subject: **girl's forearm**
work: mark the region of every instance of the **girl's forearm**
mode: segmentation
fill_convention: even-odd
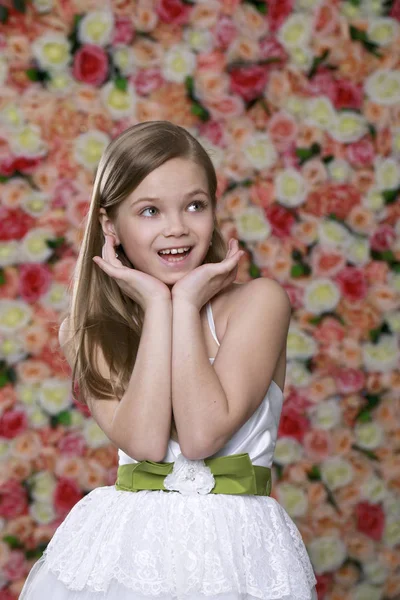
[[[169,440],[172,413],[171,396],[171,356],[172,334],[172,301],[168,300],[155,300],[150,304],[145,313],[142,332],[136,360],[128,386],[114,415],[113,424],[119,431],[126,430],[126,438],[131,436],[134,452],[133,459],[160,461],[164,458]]]
[[[172,333],[172,406],[181,449],[183,454],[188,458],[199,458],[199,454],[207,447],[207,432],[210,422],[219,422],[227,416],[228,408],[227,399],[218,377],[209,361],[198,308],[183,299],[175,298],[173,302]]]

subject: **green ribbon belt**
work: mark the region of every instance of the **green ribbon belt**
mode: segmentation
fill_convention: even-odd
[[[210,493],[235,495],[240,494],[269,496],[271,492],[271,469],[263,466],[253,465],[247,453],[216,457],[204,458],[205,465],[209,467],[215,479],[215,485]],[[118,466],[117,479],[115,486],[117,490],[136,492],[142,490],[156,490],[171,491],[164,488],[164,478],[173,471],[174,462],[165,463],[146,461]]]

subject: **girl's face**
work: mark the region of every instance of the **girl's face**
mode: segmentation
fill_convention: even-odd
[[[122,245],[127,256],[135,268],[151,275],[162,281],[171,288],[184,274],[200,265],[208,252],[214,227],[214,215],[205,172],[200,166],[186,159],[176,158],[168,161],[150,173],[130,195],[120,205],[114,227],[116,243]],[[158,253],[161,249],[191,247],[190,253],[182,262],[165,260]],[[185,256],[176,253],[175,257]]]

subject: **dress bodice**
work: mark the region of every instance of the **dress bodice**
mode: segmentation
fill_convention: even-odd
[[[270,385],[260,405],[251,416],[219,451],[212,456],[216,457],[234,454],[248,453],[253,464],[270,468],[272,465],[283,401],[283,394],[280,387],[272,380]],[[181,452],[180,446],[177,441],[170,439],[165,457],[161,462],[174,462]],[[210,301],[207,305],[207,314],[209,326],[216,343],[220,345],[216,335],[215,326]],[[119,449],[119,465],[138,462]],[[210,358],[212,364],[215,358]]]

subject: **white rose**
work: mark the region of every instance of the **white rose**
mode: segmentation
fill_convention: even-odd
[[[384,584],[388,575],[388,569],[385,563],[379,559],[375,559],[361,565],[366,578],[371,584],[376,585]]]
[[[397,188],[400,184],[400,172],[399,174],[400,167],[399,162],[392,158],[379,158],[375,164],[375,175],[376,185],[379,190],[383,190]]]
[[[391,129],[392,139],[392,153],[396,155],[398,158],[400,155],[400,127],[395,127]]]
[[[299,47],[305,47],[310,41],[312,33],[312,21],[311,16],[300,13],[292,13],[284,22],[283,24],[279,29],[277,36],[279,40],[285,48],[289,49]]]
[[[291,325],[289,329],[287,340],[287,356],[288,360],[292,359],[305,360],[312,357],[315,353],[318,347],[316,342],[310,335],[294,326]]]
[[[16,156],[21,156],[33,158],[41,157],[47,154],[48,148],[46,143],[41,137],[41,130],[37,125],[31,124],[26,124],[20,129],[10,134],[9,144],[12,151]]]
[[[112,51],[114,64],[117,66],[122,75],[130,75],[136,71],[135,63],[135,59],[133,51],[131,47],[123,45],[119,45],[114,47]]]
[[[277,174],[275,181],[275,188],[278,201],[285,206],[290,207],[296,207],[304,203],[307,196],[308,190],[307,184],[301,173],[294,168],[288,167]]]
[[[26,357],[27,354],[24,348],[23,342],[20,336],[14,333],[11,337],[6,337],[0,338],[0,358],[6,361],[8,365],[13,365],[21,360]]]
[[[304,297],[304,305],[306,310],[315,314],[320,314],[334,309],[340,301],[341,294],[340,289],[337,284],[327,278],[321,277],[315,279],[306,285]]]
[[[10,449],[10,444],[5,439],[3,442],[0,438],[0,459],[2,462],[6,460],[10,455],[11,454]]]
[[[364,90],[367,95],[375,103],[389,106],[398,104],[400,101],[400,70],[378,69],[373,72],[364,82]]]
[[[248,138],[244,143],[242,151],[250,165],[256,169],[260,170],[272,167],[277,162],[277,153],[273,144],[268,134],[260,132],[257,132],[248,137]]]
[[[400,516],[389,516],[386,520],[382,542],[383,544],[392,548],[396,547],[400,542]]]
[[[289,113],[293,116],[299,119],[305,119],[307,112],[307,103],[303,97],[295,95],[288,95],[286,99],[283,99],[283,106],[286,110]]]
[[[2,53],[0,53],[0,85],[4,84],[7,78],[8,74],[8,66],[6,56]]]
[[[24,115],[21,109],[13,104],[10,103],[5,105],[0,111],[0,123],[4,125],[8,129],[11,131],[18,131],[23,127],[25,122]]]
[[[327,218],[322,218],[318,224],[318,233],[320,245],[326,246],[340,250],[348,247],[352,239],[351,234],[345,226],[335,220]]]
[[[15,240],[0,242],[0,267],[3,267],[16,264],[18,263],[19,255],[19,243]]]
[[[183,83],[186,77],[194,73],[196,65],[196,56],[186,44],[180,43],[181,44],[176,44],[164,52],[162,66],[162,72],[164,77],[167,81],[171,81],[179,83]]]
[[[311,421],[313,426],[314,427],[319,429],[328,430],[332,429],[340,424],[342,411],[340,405],[337,400],[331,399],[316,406],[312,415]]]
[[[395,273],[394,271],[389,273],[387,277],[388,283],[391,287],[395,291],[400,293],[400,273]]]
[[[57,71],[58,70],[64,70],[71,60],[71,44],[65,35],[61,33],[53,32],[49,31],[40,37],[35,39],[31,46],[33,55],[43,70]]]
[[[363,238],[354,236],[351,242],[346,248],[346,257],[347,261],[357,266],[364,266],[370,262],[370,244],[368,238]]]
[[[49,524],[53,522],[57,515],[56,515],[52,501],[50,502],[33,502],[29,507],[29,512],[33,519],[39,524]]]
[[[71,386],[69,381],[55,378],[49,378],[43,382],[39,390],[39,403],[46,412],[51,415],[56,415],[71,406],[72,399],[71,398]]]
[[[348,143],[357,141],[364,136],[367,131],[367,124],[365,119],[363,116],[349,110],[344,110],[336,114],[332,127],[329,132],[334,139],[342,143]]]
[[[383,334],[377,343],[365,343],[361,345],[364,365],[367,371],[389,372],[398,367],[398,358],[399,348],[395,336]]]
[[[113,119],[118,120],[124,117],[130,117],[134,115],[136,107],[136,97],[132,84],[127,84],[125,91],[116,87],[113,81],[108,81],[101,89],[100,93],[103,104],[107,109]]]
[[[398,310],[394,310],[389,312],[384,316],[384,319],[388,325],[392,333],[400,333],[400,311]]]
[[[368,24],[367,34],[369,39],[373,42],[379,45],[384,46],[390,45],[399,35],[399,26],[395,19],[389,17],[371,18]]]
[[[18,383],[15,388],[16,395],[19,402],[23,403],[27,407],[34,407],[38,401],[39,393],[39,386],[31,384]]]
[[[296,0],[295,6],[294,10],[314,12],[317,7],[321,4],[322,4],[323,0]]]
[[[114,16],[112,11],[106,10],[95,10],[87,13],[80,21],[78,27],[78,38],[81,43],[98,45],[103,47],[107,45],[111,42],[114,28]]]
[[[364,423],[357,422],[354,428],[356,439],[357,445],[365,449],[374,449],[382,445],[384,438],[384,431],[381,425],[372,421]]]
[[[214,37],[211,31],[203,29],[187,28],[184,30],[183,37],[184,41],[193,51],[198,52],[204,53],[211,52],[214,48],[215,44]]]
[[[352,597],[356,600],[382,600],[383,596],[383,589],[372,585],[366,582],[362,582],[355,585],[352,590]]]
[[[300,459],[303,454],[303,449],[297,440],[288,436],[283,436],[278,439],[276,443],[273,460],[276,463],[280,465],[286,465],[291,464],[296,462]]]
[[[343,458],[339,457],[330,457],[321,464],[321,478],[332,491],[348,484],[353,480],[353,469],[351,464]]]
[[[269,223],[266,219],[263,211],[255,206],[249,206],[246,211],[235,216],[235,220],[239,238],[248,242],[254,242],[266,239],[271,234],[271,227]]]
[[[63,310],[67,308],[69,303],[69,298],[68,289],[66,285],[59,282],[53,281],[49,289],[40,299],[42,305],[59,311]]]
[[[85,421],[86,420],[84,416],[79,410],[75,409],[71,409],[69,414],[70,418],[70,424],[69,428],[70,430],[75,429],[81,429]]]
[[[44,13],[51,12],[52,9],[54,4],[54,0],[33,0],[33,5],[36,11],[40,13]]]
[[[342,159],[335,159],[330,161],[327,166],[327,170],[331,179],[336,182],[339,183],[347,182],[350,178],[353,172],[348,162]]]
[[[190,460],[180,453],[174,462],[172,472],[165,477],[163,484],[165,489],[172,491],[179,491],[182,495],[207,494],[215,487],[215,480],[211,470],[205,463],[204,460]]]
[[[364,499],[372,503],[377,503],[382,501],[386,498],[387,494],[387,489],[384,481],[375,475],[372,475],[366,480],[361,484],[360,489],[362,495]]]
[[[385,206],[385,201],[383,195],[381,191],[375,187],[371,187],[367,192],[362,198],[362,205],[366,208],[375,212],[382,210]]]
[[[300,70],[304,71],[308,71],[312,65],[314,57],[314,54],[309,47],[300,47],[291,47],[289,50],[289,54],[291,63]]]
[[[37,228],[29,231],[22,240],[20,247],[23,257],[26,262],[38,262],[43,263],[52,255],[53,251],[47,244],[47,240],[50,240],[54,238],[54,233],[50,229],[42,228]]]
[[[48,471],[40,471],[35,473],[30,477],[28,481],[30,488],[30,492],[34,500],[41,502],[51,502],[55,488],[57,483],[55,478],[53,474]]]
[[[0,332],[6,334],[10,333],[12,334],[26,327],[30,321],[33,313],[32,309],[28,304],[21,300],[15,299],[11,300],[5,299],[0,299]]]
[[[49,424],[49,416],[43,411],[38,407],[28,413],[29,422],[30,426],[34,429],[41,429]]]
[[[287,369],[286,373],[288,381],[288,383],[296,387],[304,387],[308,385],[311,380],[311,376],[310,372],[306,367],[302,361],[296,360],[287,360]]]
[[[306,122],[321,129],[330,131],[336,119],[336,113],[333,105],[329,98],[325,96],[320,96],[308,99],[306,106],[307,110]]]
[[[99,427],[94,419],[90,417],[90,418],[85,419],[82,432],[88,447],[93,448],[97,448],[108,445],[110,441],[100,427]]]
[[[326,536],[315,538],[307,547],[314,570],[316,574],[321,574],[325,572],[335,571],[342,565],[345,560],[347,555],[346,546],[340,538],[333,535],[326,535]]]
[[[58,71],[56,72],[50,72],[50,79],[46,83],[46,87],[50,92],[55,94],[61,97],[70,94],[75,91],[79,87],[76,81],[68,71]]]
[[[307,512],[308,506],[308,498],[304,491],[300,488],[289,483],[285,482],[277,485],[277,493],[279,501],[283,506],[284,508],[292,518],[303,516]]]
[[[46,213],[49,209],[50,197],[48,194],[41,192],[32,190],[29,194],[27,194],[22,198],[21,202],[21,206],[25,212],[29,214],[33,217],[39,217]]]
[[[111,138],[103,132],[99,130],[92,130],[78,136],[75,142],[74,153],[74,157],[77,163],[89,169],[94,169],[96,168],[105,149],[111,141]]]

